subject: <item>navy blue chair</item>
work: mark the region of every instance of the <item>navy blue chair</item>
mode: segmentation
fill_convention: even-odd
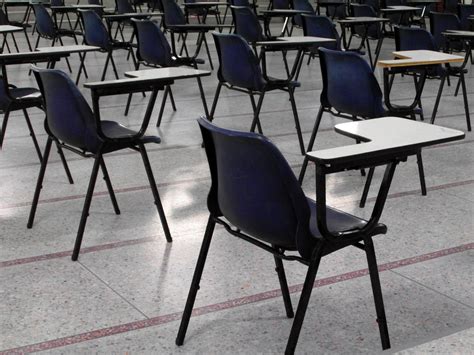
[[[73,38],[75,43],[78,44],[76,35],[79,34],[76,31],[69,29],[58,28],[53,19],[46,9],[44,5],[40,4],[32,4],[36,20],[36,24],[35,24],[38,37],[34,47],[35,51],[37,49],[41,38],[51,40],[53,47],[58,41],[62,46],[64,45],[62,37],[69,37]],[[66,57],[66,61],[70,72],[72,72],[70,64],[68,59]]]
[[[376,259],[372,237],[386,233],[388,227],[378,222],[381,214],[375,214],[367,221],[339,210],[326,206],[325,173],[321,172],[321,178],[317,184],[317,201],[307,198],[299,185],[291,168],[278,149],[267,139],[261,135],[228,130],[216,126],[201,118],[199,122],[209,165],[212,183],[207,201],[209,217],[202,245],[176,340],[177,345],[183,344],[216,224],[223,226],[229,233],[273,254],[286,312],[286,316],[294,319],[285,354],[293,354],[295,351],[321,258],[336,251],[352,245],[365,251],[367,259],[381,340],[383,350],[390,348],[390,343]],[[309,266],[298,305],[294,315],[282,260],[297,261]]]
[[[165,36],[156,23],[150,20],[136,20],[132,20],[137,36],[137,63],[136,70],[139,69],[140,64],[150,67],[166,67],[189,66],[197,69],[197,64],[203,64],[204,60],[193,57],[177,57],[173,56],[171,48]],[[165,90],[156,126],[160,126],[166,101],[169,94],[173,110],[176,111],[176,108],[171,87],[168,85]],[[130,94],[126,105],[125,115],[128,114],[132,94]],[[197,80],[200,87],[202,87],[201,79],[198,76]]]
[[[383,35],[382,26],[380,23],[376,23],[368,26],[358,25],[354,26],[351,30],[351,37],[349,40],[349,44],[354,34],[355,35],[362,38],[362,45],[367,48],[368,55],[371,62],[372,62],[372,55],[370,47],[370,40],[374,40],[378,42],[375,49],[375,58],[374,63],[376,63],[382,46],[383,40]],[[364,4],[351,4],[352,11],[355,17],[378,17],[376,10],[372,6]]]
[[[474,16],[474,4],[459,4],[458,7],[458,11],[459,19],[461,23],[461,26],[462,30],[472,30],[474,29],[471,24],[471,23],[468,19],[469,17]]]
[[[28,114],[27,109],[35,107],[41,109],[42,109],[42,102],[41,93],[35,88],[26,87],[18,88],[10,84],[2,77],[0,77],[0,112],[4,115],[0,132],[0,149],[3,147],[3,143],[7,126],[11,112],[21,110],[24,116],[32,139],[38,156],[40,161],[42,160],[42,155]]]
[[[234,26],[234,33],[243,37],[251,46],[256,56],[261,60],[261,56],[262,52],[258,53],[256,42],[263,41],[270,41],[275,39],[275,37],[271,37],[266,35],[259,21],[258,17],[250,7],[244,6],[231,6],[231,8]],[[270,46],[266,46],[266,51],[272,51],[281,52],[287,75],[289,74],[289,69],[287,59],[287,52],[278,48],[273,48]]]
[[[156,136],[143,136],[142,130],[137,132],[127,128],[114,121],[101,120],[98,114],[93,112],[77,87],[66,74],[59,70],[34,68],[34,73],[44,99],[44,104],[46,111],[46,119],[45,126],[48,137],[34,195],[29,217],[27,227],[32,228],[49,156],[51,147],[53,141],[60,146],[81,156],[94,158],[94,163],[86,196],[72,256],[72,260],[77,260],[79,254],[99,167],[103,174],[115,213],[120,215],[120,211],[105,164],[104,155],[127,148],[139,151],[142,157],[166,238],[168,242],[172,241],[168,226],[145,147],[149,143],[160,143],[160,138]]]
[[[117,13],[121,14],[128,13],[132,13],[136,12],[136,10],[133,6],[129,1],[130,0],[115,0]]]
[[[218,83],[210,115],[211,119],[213,118],[222,86],[241,92],[247,93],[250,98],[254,114],[253,120],[250,130],[253,132],[257,126],[260,133],[262,133],[262,129],[259,115],[265,95],[268,91],[279,90],[288,92],[293,113],[299,143],[302,155],[304,153],[304,145],[294,95],[295,88],[300,86],[299,82],[282,79],[277,79],[269,77],[261,70],[258,59],[243,37],[235,34],[219,34],[214,32],[213,35],[219,60],[218,79]],[[259,95],[258,103],[256,105],[254,95]]]
[[[307,64],[309,65],[311,59],[317,56],[319,47],[327,48],[337,50],[341,50],[341,40],[335,25],[329,17],[320,15],[311,15],[303,14],[301,16],[304,36],[312,36],[326,38],[331,38],[336,40],[336,42],[325,43],[311,48],[307,51],[305,51],[303,55],[308,55],[308,60]],[[300,65],[298,69],[297,77],[298,79],[303,60],[301,60]]]
[[[84,43],[87,45],[95,46],[99,47],[101,52],[107,53],[107,56],[101,78],[102,82],[105,78],[110,60],[114,72],[115,78],[118,79],[119,77],[113,56],[113,50],[125,50],[130,52],[134,66],[136,66],[136,61],[133,53],[132,46],[129,42],[120,41],[112,38],[111,35],[102,21],[99,15],[94,10],[79,10],[84,29]]]
[[[336,51],[320,47],[319,53],[323,84],[323,89],[320,96],[320,106],[308,146],[307,151],[312,151],[323,114],[327,112],[339,117],[352,120],[371,119],[386,116],[394,116],[415,119],[415,114],[420,114],[420,110],[402,106],[395,106],[392,111],[385,108],[383,102],[383,95],[377,80],[370,66],[358,53],[350,52]],[[421,152],[417,153],[417,158],[422,195],[426,195],[426,187]],[[372,167],[369,172],[360,205],[364,206],[374,171]],[[305,156],[299,179],[300,183],[303,182],[309,159]]]
[[[163,8],[163,25],[165,29],[170,32],[172,45],[173,54],[177,56],[182,55],[184,51],[189,58],[190,56],[186,44],[186,40],[189,33],[198,33],[197,46],[194,56],[198,56],[203,42],[205,47],[211,69],[213,69],[213,64],[207,41],[205,34],[216,27],[203,24],[194,25],[187,22],[186,17],[180,7],[175,0],[160,0]],[[176,49],[176,41],[182,40],[182,46],[179,52]],[[175,34],[178,34],[178,38],[175,40]]]
[[[448,30],[460,30],[462,29],[460,21],[456,14],[450,13],[446,13],[430,12],[430,31],[433,36],[436,45],[439,50],[448,50],[447,46],[446,37],[442,33]],[[449,46],[449,50],[455,50],[459,51],[463,50],[463,46],[462,42],[456,42],[450,41]]]
[[[459,82],[462,88],[465,112],[468,131],[471,131],[471,126],[468,102],[467,97],[467,91],[465,81],[465,75],[467,71],[465,63],[461,66],[453,66],[449,65],[443,66],[440,65],[427,69],[427,79],[435,79],[441,81],[436,100],[433,110],[431,119],[431,123],[434,123],[441,98],[445,81],[451,76],[459,78]],[[428,50],[437,51],[438,47],[432,34],[426,30],[421,28],[409,28],[401,27],[395,29],[396,49],[397,51],[408,50]],[[407,69],[408,74],[412,73],[413,75],[421,73],[420,70],[416,68]]]
[[[458,9],[457,7],[459,3],[459,0],[444,0],[444,12],[447,13],[456,14]]]
[[[21,22],[10,21],[6,14],[5,13],[1,7],[0,10],[0,25],[7,25],[19,27],[23,28],[23,32],[24,32],[28,47],[31,51],[32,50],[28,35],[27,36],[26,28],[27,28],[26,24],[22,24]],[[4,39],[1,46],[0,53],[4,53],[3,52],[6,45],[8,51],[11,52],[11,50],[9,44],[7,40],[8,33],[4,33]],[[20,52],[16,39],[15,34],[14,32],[10,33],[13,43],[17,52]]]
[[[308,15],[315,15],[315,11],[311,4],[310,4],[309,0],[293,0],[293,8],[296,10],[306,11],[309,12]],[[293,24],[301,28],[303,27],[303,23],[302,16],[303,15],[297,14],[292,19]]]

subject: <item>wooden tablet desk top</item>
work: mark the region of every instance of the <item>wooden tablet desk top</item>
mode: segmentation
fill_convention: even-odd
[[[414,66],[429,65],[443,64],[448,63],[461,63],[464,61],[464,57],[449,54],[441,52],[425,50],[415,50],[413,51],[405,51],[393,52],[394,56],[400,59],[388,60],[379,60],[377,63],[378,66],[383,68],[402,67]]]
[[[23,29],[22,27],[7,25],[0,25],[0,33],[9,33],[23,31]]]
[[[310,160],[319,164],[330,165],[347,163],[353,161],[359,161],[363,159],[376,159],[415,154],[417,150],[427,146],[463,139],[465,136],[464,132],[457,130],[397,117],[385,117],[368,120],[338,124],[335,127],[336,132],[352,138],[359,138],[364,143],[310,152],[306,154]]]
[[[362,17],[348,17],[344,19],[336,21],[339,23],[342,24],[361,24],[378,23],[391,21],[389,19],[380,17],[364,17],[360,16]]]
[[[296,46],[312,46],[317,44],[331,42],[335,42],[335,40],[330,38],[317,37],[311,36],[294,36],[290,37],[279,37],[274,40],[268,41],[264,41],[256,42],[255,44],[261,46],[286,47]]]
[[[196,77],[200,77],[207,76],[211,75],[211,71],[203,70],[199,70],[187,67],[170,67],[168,68],[159,68],[149,69],[134,71],[129,71],[124,74],[127,77],[133,78],[154,79],[163,79],[176,80]]]

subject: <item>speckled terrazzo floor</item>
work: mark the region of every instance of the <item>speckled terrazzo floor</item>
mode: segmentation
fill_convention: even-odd
[[[228,354],[283,353],[291,324],[285,316],[272,257],[217,228],[196,302],[200,314],[191,319],[185,344],[178,348],[174,342],[207,219],[206,198],[210,179],[196,119],[203,112],[195,80],[176,81],[173,90],[178,110],[174,112],[167,106],[161,127],[155,128],[153,119],[148,132],[162,137],[162,144],[149,147],[149,155],[174,240],[173,244],[166,244],[139,155],[126,151],[110,154],[106,159],[122,214],[114,215],[103,180],[98,180],[79,260],[72,263],[70,256],[93,161],[65,152],[76,184],[68,184],[57,155],[53,152],[47,171],[33,229],[25,229],[39,166],[23,117],[16,113],[11,116],[3,148],[0,152],[0,353],[48,352],[52,353],[181,354]],[[473,353],[472,330],[474,323],[473,270],[474,136],[468,131],[463,141],[431,147],[423,151],[428,195],[420,196],[416,161],[412,158],[398,168],[382,219],[389,229],[388,234],[375,240],[392,347],[388,352],[414,353]],[[381,349],[364,254],[347,249],[327,257],[322,262],[297,349],[300,354],[333,353],[380,353]],[[261,116],[264,132],[274,141],[297,173],[302,163],[286,93],[272,92],[265,99]],[[305,141],[309,139],[317,110],[322,85],[319,64],[316,60],[303,67],[296,99]],[[367,207],[361,210],[358,204],[364,181],[358,172],[333,175],[328,184],[330,204],[362,216],[369,214],[375,191],[371,191]],[[216,123],[226,127],[247,130],[251,120],[251,105],[246,95],[223,89],[216,113]],[[125,95],[101,99],[102,116],[138,128],[149,100],[135,94],[130,114],[124,118]],[[453,85],[445,89],[436,124],[467,131],[461,97],[454,97]],[[324,116],[318,138],[318,149],[345,144],[350,141],[334,132],[333,126],[343,119]],[[285,265],[294,306],[298,299],[306,268],[288,261]],[[392,99],[399,103],[409,102],[414,94],[411,78],[396,78]],[[88,80],[98,80],[106,56],[92,53],[87,56]],[[27,76],[27,65],[9,69],[9,81],[19,86],[35,85],[34,78]],[[431,113],[439,82],[426,83],[422,104],[427,116]],[[31,109],[31,117],[42,148],[46,140],[42,112]],[[467,77],[470,111],[474,116],[474,67],[469,64]],[[217,80],[215,72],[203,81],[208,105],[212,102]],[[304,185],[305,193],[314,197],[314,171],[310,167]],[[124,53],[118,52],[116,58],[120,73],[133,68]],[[385,39],[380,58],[390,58],[394,47],[394,39]],[[283,70],[280,57],[275,54],[268,57],[271,72]],[[215,48],[209,35],[210,50],[217,65]],[[26,51],[25,41],[19,34],[19,46]],[[80,88],[89,101],[91,93],[81,85]],[[72,65],[77,71],[78,61],[73,56]]]

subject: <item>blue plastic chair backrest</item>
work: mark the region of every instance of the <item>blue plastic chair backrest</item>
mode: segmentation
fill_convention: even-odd
[[[241,6],[252,7],[252,6],[248,0],[230,0],[230,4],[233,6]]]
[[[263,30],[259,21],[256,15],[250,7],[242,6],[237,7],[232,5],[231,8],[235,29],[235,33],[241,36],[249,42],[255,42],[264,40]]]
[[[335,44],[334,42],[319,45],[318,47],[322,47],[337,50],[341,50],[341,43],[339,35],[334,24],[331,19],[326,16],[318,15],[307,15],[305,14],[300,17],[302,17],[303,27],[303,31],[305,36],[312,36],[326,38],[331,38],[336,40]]]
[[[10,24],[8,19],[5,13],[1,7],[0,10],[0,25],[8,25]]]
[[[0,109],[1,111],[5,111],[10,103],[11,103],[11,99],[8,97],[7,90],[8,90],[7,85],[3,77],[0,76]]]
[[[93,5],[102,5],[102,1],[100,0],[88,0],[88,4]],[[94,11],[100,16],[98,17],[102,17],[104,13],[104,9],[102,8],[96,8],[92,10]]]
[[[51,6],[63,6],[65,5],[64,0],[51,0],[50,3]]]
[[[311,13],[309,14],[315,14],[314,9],[310,3],[309,0],[293,0],[293,7],[295,10],[308,11]],[[303,27],[303,21],[300,14],[298,14],[293,17],[293,22],[298,26]]]
[[[319,48],[319,52],[321,68],[323,80],[323,89],[321,95],[321,104],[327,107],[331,107],[340,112],[360,117],[369,118],[374,118],[384,116],[385,112],[382,101],[383,97],[380,87],[374,74],[368,63],[358,54],[351,52],[336,51],[323,48]]]
[[[357,17],[377,17],[377,13],[372,6],[365,4],[351,4],[354,16]],[[367,33],[369,37],[374,38],[378,38],[382,35],[381,32],[381,26],[378,22],[374,24],[369,26]],[[359,35],[363,35],[365,31],[364,26],[354,26],[355,32]]]
[[[258,91],[262,90],[265,84],[259,64],[258,60],[244,38],[235,34],[222,34],[213,32],[213,34],[220,65],[218,72],[219,80],[226,82],[237,87]]]
[[[100,47],[104,50],[108,50],[110,46],[110,39],[108,31],[106,27],[102,21],[100,17],[95,11],[91,10],[80,10],[81,15],[84,27],[84,40],[87,45],[96,46]]]
[[[375,12],[376,13],[380,8],[380,1],[378,0],[363,0],[359,3],[363,5],[367,5],[371,7]]]
[[[459,17],[461,25],[462,30],[471,30],[471,22],[467,19],[471,16],[472,16],[474,17],[474,4],[460,4],[459,7]]]
[[[96,152],[102,142],[98,136],[94,114],[78,88],[66,73],[56,69],[41,69],[34,67],[33,69],[39,87],[41,91],[46,109],[46,116],[47,128],[52,135],[68,145],[90,152]]]
[[[446,44],[446,38],[442,33],[448,30],[461,30],[461,24],[457,15],[450,13],[444,13],[430,12],[430,29],[435,41],[436,45],[441,49],[445,48]]]
[[[162,0],[162,4],[164,13],[164,22],[166,26],[179,25],[183,25],[187,23],[183,12],[175,0]]]
[[[119,14],[128,13],[134,13],[135,11],[134,7],[132,5],[129,1],[130,0],[114,0],[116,1],[116,5],[117,11]]]
[[[271,0],[272,2],[273,9],[288,9],[291,7],[290,4],[290,0]]]
[[[409,27],[395,27],[395,42],[397,51],[420,50],[428,50],[437,51],[438,49],[435,43],[432,35],[426,30],[421,28]]]
[[[457,14],[458,10],[457,5],[458,7],[459,1],[457,0],[444,0],[444,12],[448,13]]]
[[[152,65],[156,65],[164,67],[168,67],[172,65],[172,54],[170,46],[165,36],[156,23],[150,20],[138,20],[132,19],[136,29],[138,49],[137,50],[137,55],[138,59]]]
[[[36,29],[40,35],[45,37],[52,38],[56,37],[56,31],[55,26],[53,20],[51,16],[46,9],[43,4],[33,4],[33,6],[36,22]]]
[[[232,225],[251,236],[271,244],[291,248],[297,247],[301,254],[308,254],[308,250],[304,251],[304,245],[309,239],[309,221],[310,213],[307,201],[304,194],[287,162],[278,149],[265,137],[254,133],[240,132],[219,128],[202,117],[198,122],[200,126],[211,174],[212,184],[208,198],[208,208],[212,215],[216,217],[224,216]]]

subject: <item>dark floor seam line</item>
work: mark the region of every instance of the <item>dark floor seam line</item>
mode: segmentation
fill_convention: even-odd
[[[408,280],[417,284],[434,292],[451,300],[461,305],[474,310],[474,307],[464,303],[454,298],[453,297],[438,291],[439,290],[434,289],[431,287],[418,281],[398,272],[394,270],[389,271],[393,273]]]
[[[76,261],[86,270],[96,278],[115,294],[143,316],[145,319],[149,319],[149,318],[146,314],[133,304],[129,301],[127,299],[114,289],[106,282],[90,269],[79,260]]]
[[[9,260],[0,262],[0,268],[13,266],[31,263],[39,261],[48,260],[70,256],[72,255],[72,250],[71,250],[47,254],[36,256]],[[132,245],[156,241],[156,236],[148,237],[125,241],[115,242],[88,247],[84,247],[80,250],[82,254],[101,251]],[[445,189],[453,187],[462,186],[474,183],[474,180],[469,180],[461,182],[441,185],[429,188],[428,191]],[[409,191],[391,194],[387,195],[387,199],[397,198],[409,195],[414,195],[420,193],[418,189]],[[356,199],[354,200],[350,200],[344,201],[344,204],[354,203],[360,200]],[[371,197],[366,200],[371,203],[376,200],[376,197]]]
[[[22,354],[43,351],[63,347],[96,339],[165,324],[179,320],[182,314],[181,312],[176,312],[164,315],[161,315],[144,320],[135,321],[115,326],[95,330],[84,333],[38,343],[0,351],[0,355]],[[225,310],[231,309],[250,304],[281,297],[281,289],[275,289],[256,294],[225,301],[218,303],[195,308],[192,314],[194,317]],[[414,264],[469,250],[474,249],[474,243],[470,243],[454,247],[391,262],[379,265],[379,271],[382,272],[405,266]],[[315,281],[313,288],[317,288],[369,275],[368,269],[361,269],[321,279]],[[291,293],[301,292],[303,284],[300,284],[289,287]]]

